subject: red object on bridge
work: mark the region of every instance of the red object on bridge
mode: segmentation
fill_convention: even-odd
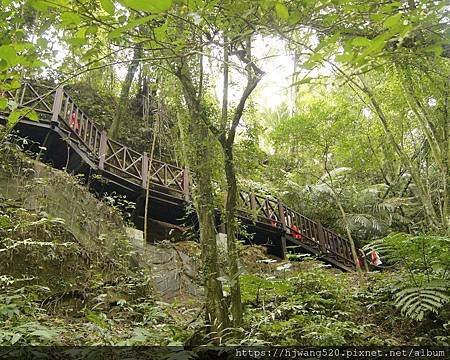
[[[73,111],[70,117],[69,124],[69,125],[71,128],[77,131],[79,130],[79,125],[75,111],[74,113]]]
[[[296,225],[292,225],[291,228],[293,237],[300,240],[302,238],[302,234],[301,234],[299,229]]]

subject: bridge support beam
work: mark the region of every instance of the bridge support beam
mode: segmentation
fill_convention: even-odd
[[[287,255],[287,249],[286,238],[283,234],[281,237],[281,257],[282,259],[286,259]]]

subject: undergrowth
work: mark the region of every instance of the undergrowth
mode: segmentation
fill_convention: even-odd
[[[336,274],[331,272],[320,263],[311,262],[311,266],[292,272],[288,277],[280,276],[243,275],[241,284],[245,306],[245,326],[238,343],[249,345],[264,344],[291,346],[330,346],[345,345],[366,346],[431,345],[449,346],[448,330],[445,321],[449,313],[443,313],[439,316],[430,313],[425,321],[416,321],[405,316],[395,305],[395,295],[400,285],[407,276],[401,272],[395,271],[362,275],[344,273]]]
[[[0,210],[0,345],[203,345],[209,342],[203,328],[201,299],[176,299],[170,303],[163,302],[152,286],[151,269],[138,267],[133,261],[134,254],[123,230],[124,224],[116,210],[97,200],[82,187],[74,177],[35,164],[21,155],[2,148],[0,178],[7,187],[1,187]],[[247,270],[241,277],[242,299],[244,303],[244,322],[240,328],[230,330],[222,344],[307,346],[368,345],[448,345],[449,311],[448,302],[440,302],[433,312],[421,307],[420,318],[408,316],[404,302],[399,304],[399,295],[412,280],[447,279],[448,259],[444,250],[436,250],[435,244],[448,242],[440,238],[434,242],[427,238],[434,259],[443,258],[440,263],[425,261],[425,265],[417,266],[416,251],[409,251],[399,257],[405,264],[387,271],[362,275],[332,271],[319,262],[308,260],[283,266],[259,262],[265,256],[260,248],[241,247],[243,263]],[[417,246],[414,239],[394,237],[384,243],[392,246],[400,242]],[[408,293],[402,297],[414,299],[414,310],[421,299]],[[420,241],[420,249],[426,249]]]
[[[169,304],[159,301],[153,290],[150,271],[131,267],[129,263],[122,261],[118,262],[99,253],[91,253],[82,246],[68,229],[62,219],[50,219],[28,210],[3,203],[0,209],[2,221],[0,232],[1,271],[0,282],[0,345],[114,345],[154,345],[181,344],[189,335],[184,329],[183,323],[189,310],[184,304]]]

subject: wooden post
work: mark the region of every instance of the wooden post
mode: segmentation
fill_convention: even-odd
[[[342,238],[339,244],[340,245],[339,250],[345,258],[349,258],[352,259],[351,252],[349,253],[348,241],[346,239]]]
[[[252,211],[256,210],[257,207],[255,194],[254,193],[250,193],[249,195],[250,199],[250,208]]]
[[[285,214],[285,208],[280,200],[277,201],[278,205],[278,209],[280,217],[280,221],[282,226],[283,231],[286,232],[287,228]]]
[[[102,130],[100,139],[99,150],[99,169],[103,170],[106,158],[107,144],[107,134],[106,130]]]
[[[325,238],[325,236],[323,228],[321,223],[319,222],[317,222],[317,239],[319,243],[320,249],[320,250],[322,253],[326,253]]]
[[[80,134],[84,133],[83,134],[83,140],[86,144],[87,139],[88,129],[87,117],[82,111],[81,113],[81,117],[82,121],[80,125]]]
[[[254,222],[258,220],[258,215],[256,209],[257,211],[257,206],[255,194],[252,191],[249,195],[250,199],[250,208]]]
[[[148,152],[144,152],[142,156],[142,165],[141,169],[142,185],[142,186],[145,190],[147,186],[148,176],[148,171],[149,159],[147,153]]]
[[[56,90],[53,104],[52,113],[52,117],[51,121],[57,123],[59,122],[59,115],[61,111],[62,104],[63,98],[63,91],[64,91],[62,86],[59,86]]]
[[[183,189],[184,197],[185,201],[189,201],[190,197],[189,190],[189,171],[187,167],[185,167],[183,171]]]
[[[163,170],[164,186],[169,186],[168,177],[168,165],[166,164],[161,165],[163,166]]]
[[[283,233],[283,235],[281,237],[281,245],[282,255],[282,259],[286,259],[287,251],[286,238]]]

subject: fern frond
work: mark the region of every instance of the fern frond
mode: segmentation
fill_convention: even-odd
[[[322,182],[326,180],[330,177],[334,178],[338,178],[339,176],[344,175],[349,172],[352,171],[352,168],[348,167],[340,167],[332,170],[323,175],[320,179],[320,182]]]
[[[393,233],[382,239],[376,240],[362,248],[367,254],[373,249],[379,252],[382,257],[389,262],[400,262],[412,269],[427,269],[432,272],[436,273],[441,269],[449,268],[450,262],[450,245],[449,247],[450,238],[441,236],[429,235],[419,235],[415,236],[403,233]]]
[[[382,226],[378,219],[373,216],[369,214],[354,214],[349,213],[347,216],[351,226],[355,229],[358,224],[366,230],[368,230],[374,232],[381,232],[382,228]]]
[[[430,312],[438,313],[438,310],[450,301],[450,297],[448,293],[448,289],[445,287],[432,284],[427,284],[422,287],[414,287],[406,288],[398,292],[395,296],[395,304],[405,316],[409,317],[415,320],[422,320],[427,313]]]
[[[318,183],[320,184],[313,185],[309,185],[308,187],[309,191],[325,194],[332,196],[334,195],[332,188],[328,185],[324,183]]]

